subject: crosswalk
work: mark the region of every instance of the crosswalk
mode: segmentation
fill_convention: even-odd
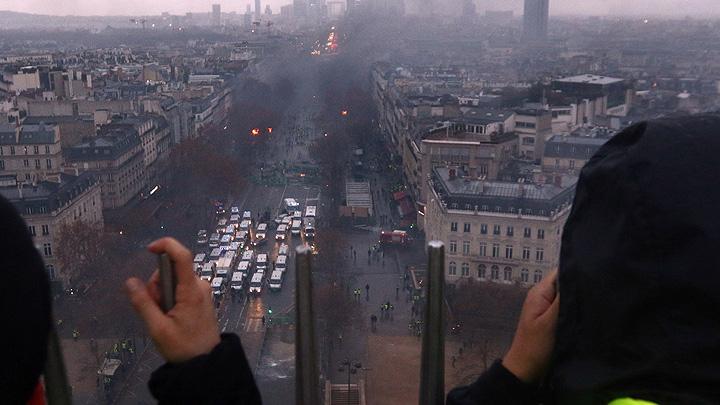
[[[245,332],[262,332],[264,328],[264,326],[262,322],[262,318],[256,317],[248,317],[245,323],[245,324],[244,328]]]

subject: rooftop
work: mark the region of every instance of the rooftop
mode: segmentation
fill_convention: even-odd
[[[34,185],[28,183],[8,185],[0,187],[0,194],[9,200],[16,208],[21,213],[26,215],[31,214],[42,214],[49,213],[58,209],[70,202],[96,183],[95,177],[89,173],[83,173],[78,176],[65,174],[61,174],[59,183],[48,181],[42,181]]]
[[[591,84],[606,85],[624,81],[624,79],[589,74],[585,74],[581,75],[567,77],[554,80],[557,82],[566,83]]]
[[[455,175],[461,170],[446,168],[434,168],[433,173],[433,187],[447,207],[454,209],[460,209],[484,211],[502,213],[516,213],[521,210],[528,215],[552,216],[553,211],[557,211],[571,204],[574,195],[577,178],[572,176],[567,185],[521,183],[513,182],[489,181]]]

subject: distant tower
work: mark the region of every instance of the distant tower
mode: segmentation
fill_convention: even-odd
[[[219,4],[213,4],[212,7],[212,25],[216,26],[220,26],[221,24],[221,5]]]
[[[529,41],[541,41],[547,38],[549,11],[549,0],[524,0],[524,13],[523,36],[524,40]]]
[[[255,0],[255,17],[256,21],[260,21],[261,17],[262,10],[261,7],[261,0]]]
[[[302,18],[307,17],[307,2],[304,0],[293,0],[293,13],[295,18]]]

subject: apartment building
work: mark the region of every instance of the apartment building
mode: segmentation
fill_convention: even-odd
[[[32,236],[36,247],[43,258],[49,276],[51,280],[68,283],[68,277],[56,261],[59,228],[63,225],[79,221],[83,221],[94,224],[100,233],[103,226],[101,187],[97,179],[91,173],[83,173],[78,176],[63,174],[58,175],[58,182],[46,181],[41,181],[35,184],[19,182],[12,176],[0,176],[0,193],[13,204],[24,219]]]
[[[42,123],[35,125],[24,125],[0,124],[0,175],[5,174],[15,175],[18,180],[28,182],[33,182],[56,177],[60,171],[63,161],[60,132],[58,125],[47,125]]]
[[[534,184],[485,181],[469,178],[456,168],[435,168],[429,181],[431,186],[424,218],[426,239],[443,241],[446,247],[446,280],[450,283],[456,283],[471,279],[503,283],[535,284],[559,265],[559,252],[563,226],[569,214],[574,195],[577,178],[567,178],[565,184]]]

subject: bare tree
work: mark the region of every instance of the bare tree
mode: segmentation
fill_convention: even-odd
[[[56,259],[61,271],[68,280],[70,286],[76,286],[89,282],[97,277],[96,271],[104,252],[102,229],[97,224],[83,221],[76,221],[60,225],[57,230],[57,240],[55,252]]]

